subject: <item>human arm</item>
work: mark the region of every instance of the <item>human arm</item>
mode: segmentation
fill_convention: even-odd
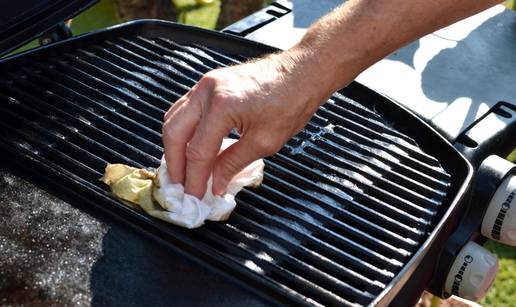
[[[173,182],[185,183],[186,192],[201,198],[206,188],[206,180],[212,172],[214,177],[213,192],[220,195],[234,174],[254,160],[275,153],[293,135],[303,127],[319,106],[331,93],[352,81],[360,72],[398,48],[417,38],[489,7],[499,2],[491,0],[435,0],[417,1],[395,0],[350,0],[314,24],[299,43],[290,49],[246,64],[213,71],[205,75],[193,89],[167,112],[163,129],[165,155]],[[242,134],[240,140],[221,154],[217,155],[222,139],[234,127]]]

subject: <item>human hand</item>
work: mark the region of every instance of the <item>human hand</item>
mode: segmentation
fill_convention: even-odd
[[[314,113],[321,102],[331,94],[332,89],[323,82],[324,77],[315,73],[315,61],[307,61],[300,64],[302,56],[293,52],[285,52],[246,64],[219,69],[209,72],[184,96],[177,101],[165,115],[165,122],[163,128],[163,139],[165,150],[165,157],[172,183],[184,183],[186,193],[202,198],[205,192],[208,178],[213,172],[213,194],[218,195],[223,194],[229,182],[236,173],[255,160],[275,153],[295,134],[301,130]],[[235,127],[241,136],[237,142],[219,154],[222,139],[229,134]]]

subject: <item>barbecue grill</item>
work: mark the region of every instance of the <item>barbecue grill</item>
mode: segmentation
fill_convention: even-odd
[[[141,212],[127,207],[114,198],[99,180],[107,163],[123,163],[137,167],[157,167],[162,153],[161,128],[164,112],[208,71],[276,51],[272,48],[231,34],[210,31],[158,20],[141,20],[53,43],[0,61],[0,145],[2,158],[14,172],[111,225],[123,224],[135,228],[138,238],[153,239],[150,249],[167,250],[160,256],[175,259],[175,252],[196,262],[189,274],[200,274],[206,270],[215,272],[241,296],[258,297],[266,304],[313,305],[413,305],[425,287],[443,297],[458,293],[460,285],[448,291],[444,284],[458,254],[471,239],[484,243],[478,232],[487,204],[499,186],[515,169],[513,165],[488,155],[503,154],[514,145],[516,107],[508,102],[501,103],[453,144],[404,107],[356,82],[337,92],[320,108],[304,129],[290,140],[280,152],[266,159],[264,183],[257,189],[244,189],[237,197],[237,208],[227,222],[210,222],[200,229],[187,230],[152,219]],[[57,10],[37,8],[48,15],[44,18],[13,20],[0,35],[2,51],[6,53],[52,26],[88,6],[75,1]],[[479,140],[477,132],[489,118],[501,118],[505,128],[486,138],[473,151],[470,144]],[[149,268],[145,273],[172,285],[179,283],[182,277],[167,275],[175,271],[174,264],[162,259],[168,269]],[[164,291],[175,291],[162,286],[158,292],[151,282],[144,287],[163,304],[173,303]],[[489,179],[489,187],[472,183],[475,172]],[[135,303],[121,294],[113,294],[122,303]],[[204,286],[215,290],[222,286],[213,282]],[[131,278],[139,278],[124,271]]]

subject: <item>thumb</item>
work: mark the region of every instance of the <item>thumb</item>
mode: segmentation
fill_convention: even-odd
[[[256,160],[261,158],[264,156],[260,150],[255,145],[253,138],[245,136],[225,150],[217,157],[213,171],[213,184],[212,189],[214,195],[221,195],[225,193],[228,185],[232,178],[247,166]]]

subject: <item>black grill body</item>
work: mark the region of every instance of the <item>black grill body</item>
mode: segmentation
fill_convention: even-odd
[[[160,21],[137,21],[78,37],[5,60],[0,63],[0,146],[3,156],[37,177],[52,178],[51,184],[70,200],[70,195],[98,210],[112,215],[210,267],[240,281],[249,290],[275,303],[313,305],[384,305],[390,303],[424,258],[425,275],[419,279],[411,296],[402,297],[401,303],[413,303],[431,277],[437,255],[456,222],[472,176],[471,166],[453,147],[431,128],[398,104],[356,83],[336,93],[319,110],[302,132],[297,135],[277,154],[266,160],[266,173],[263,185],[257,189],[247,189],[239,193],[237,209],[226,223],[209,223],[200,229],[186,230],[157,221],[119,203],[99,181],[106,163],[124,163],[138,167],[156,167],[162,154],[161,129],[163,113],[207,71],[275,51],[269,47],[228,35]]]

